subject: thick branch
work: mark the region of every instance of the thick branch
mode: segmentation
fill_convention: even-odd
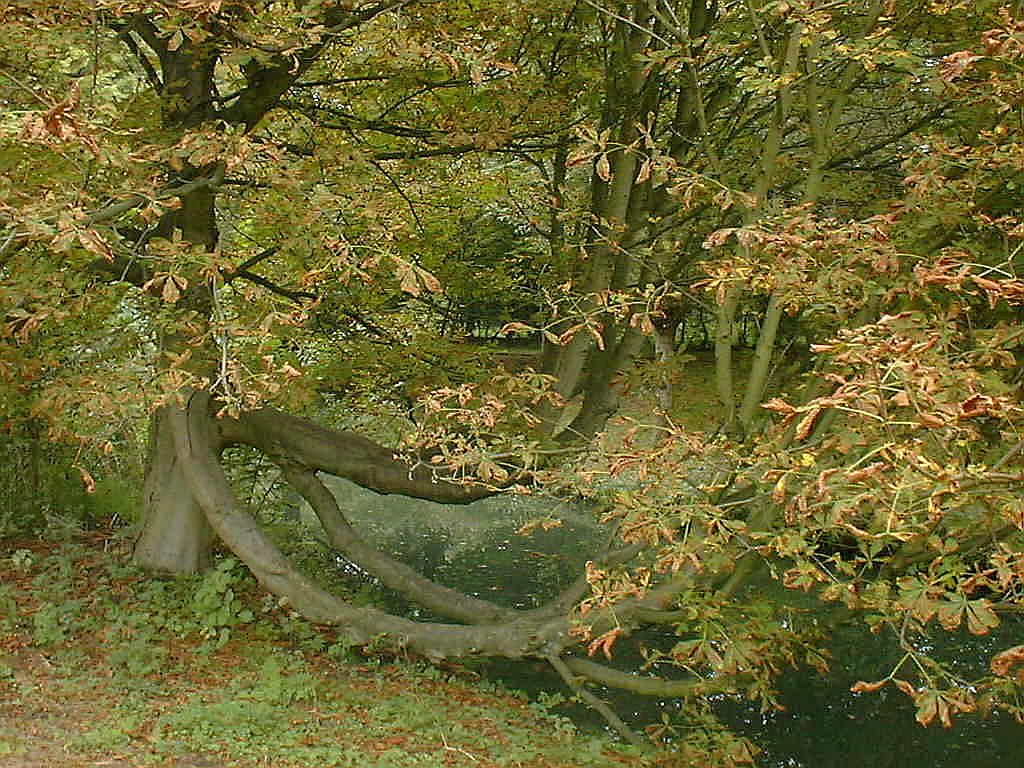
[[[130,211],[144,206],[149,203],[177,197],[181,198],[201,190],[216,190],[224,180],[224,165],[218,162],[210,175],[197,178],[179,186],[165,188],[150,195],[138,193],[87,214],[76,222],[79,226],[89,227],[110,221]],[[14,231],[10,233],[4,244],[4,248],[22,243],[31,237],[31,233]],[[0,215],[0,224],[10,223],[10,218]],[[57,217],[45,220],[47,224],[57,224]]]
[[[296,51],[290,42],[272,52],[276,54],[273,64],[265,66],[252,66],[246,70],[247,86],[238,93],[234,104],[218,113],[220,117],[230,123],[243,124],[250,130],[272,109],[276,106],[282,97],[318,59],[331,38],[372,19],[381,14],[408,4],[411,0],[390,0],[365,9],[353,10],[343,5],[332,5],[325,10],[321,22],[325,28],[317,42]],[[268,50],[251,40],[243,40],[247,45]]]
[[[365,488],[381,493],[393,493],[445,503],[465,503],[491,495],[486,489],[436,479],[429,468],[422,466],[414,468],[395,458],[392,451],[354,433],[332,430],[270,408],[242,413],[237,419],[225,418],[218,422],[222,439],[229,443],[241,443],[256,447],[275,459],[349,479]]]

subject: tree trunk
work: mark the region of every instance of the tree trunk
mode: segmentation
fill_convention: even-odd
[[[767,310],[760,326],[757,344],[747,384],[744,398],[738,418],[741,426],[745,433],[749,432],[767,386],[777,334],[783,311],[782,303],[777,291],[771,294]]]
[[[735,316],[739,301],[740,289],[734,285],[728,285],[721,303],[717,307],[714,351],[715,355],[716,385],[718,397],[723,409],[721,427],[727,431],[732,431],[735,421],[735,407],[733,373],[733,331]]]
[[[204,571],[211,566],[213,534],[205,515],[191,493],[176,452],[170,427],[169,410],[175,406],[166,406],[159,409],[151,418],[149,455],[147,461],[142,503],[141,531],[134,547],[133,560],[138,565],[155,570],[176,573]]]

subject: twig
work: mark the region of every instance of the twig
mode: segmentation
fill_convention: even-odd
[[[651,29],[647,28],[628,18],[618,14],[611,10],[601,6],[591,0],[583,0],[584,3],[597,11],[617,20],[646,34],[662,43],[668,47],[671,47],[672,43],[659,35]]]
[[[583,701],[602,716],[615,731],[626,741],[638,747],[644,747],[647,742],[624,722],[611,708],[607,703],[585,688],[561,658],[555,655],[549,655],[545,658],[558,673],[569,688]]]
[[[449,745],[443,732],[441,735],[442,742],[445,750],[449,751],[458,752],[472,760],[474,762],[478,762],[479,758],[471,753],[459,747],[453,747]]]

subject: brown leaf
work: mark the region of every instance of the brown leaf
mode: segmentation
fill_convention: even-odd
[[[978,636],[988,634],[991,629],[999,625],[1000,621],[998,616],[992,609],[988,599],[971,600],[967,605],[966,614],[968,628],[971,633]]]
[[[875,462],[862,469],[848,472],[846,472],[844,479],[848,482],[861,482],[879,473],[888,466],[883,462]]]
[[[446,65],[449,69],[453,78],[457,78],[460,73],[460,68],[456,59],[449,54],[441,51],[435,51],[435,53]]]
[[[413,296],[418,297],[421,293],[421,288],[412,265],[405,261],[394,257],[396,268],[396,275],[399,280],[401,290]]]
[[[870,693],[878,690],[887,685],[891,681],[888,679],[883,679],[881,680],[872,682],[858,681],[850,688],[850,691],[856,693]]]
[[[984,415],[990,410],[994,403],[993,398],[979,394],[976,394],[959,404],[960,414],[960,418],[972,418],[978,416]]]
[[[168,303],[175,303],[180,297],[180,291],[178,290],[176,282],[172,278],[168,277],[163,280],[162,292],[161,295],[164,301]]]
[[[588,655],[593,656],[600,649],[608,660],[613,659],[612,650],[613,645],[624,630],[620,627],[616,627],[593,640],[588,646]]]
[[[183,43],[185,38],[182,30],[178,27],[169,39],[166,46],[167,50],[171,52],[177,51]]]
[[[608,182],[612,179],[612,174],[607,154],[602,154],[599,158],[596,164],[596,170],[597,174],[603,181]]]
[[[85,249],[103,258],[109,262],[113,262],[114,258],[114,254],[111,248],[102,236],[94,230],[82,230],[77,233],[78,240]]]
[[[896,687],[904,693],[912,698],[916,698],[918,692],[908,681],[894,678],[892,681]]]
[[[794,414],[797,410],[792,406],[780,398],[776,397],[762,404],[761,407],[768,410],[787,415]]]
[[[581,323],[571,327],[554,338],[554,343],[561,346],[569,343],[584,326],[585,325]]]
[[[649,180],[652,174],[652,164],[650,158],[644,160],[634,182],[639,185]]]
[[[415,268],[416,274],[426,289],[431,292],[438,293],[442,291],[442,287],[440,281],[430,272],[418,266]]]
[[[956,629],[961,625],[965,609],[964,605],[960,603],[945,602],[937,605],[936,611],[937,617],[942,627],[948,631],[952,631]]]
[[[584,163],[590,160],[594,157],[594,153],[588,146],[577,150],[569,154],[565,162],[565,167],[570,168]]]
[[[772,501],[776,504],[782,504],[785,499],[789,474],[783,474],[775,484],[772,493]]]
[[[799,441],[803,440],[809,436],[813,430],[817,418],[821,413],[823,409],[819,408],[814,408],[807,413],[800,421],[797,426],[795,435],[795,439]]]
[[[950,54],[943,58],[940,67],[940,76],[944,81],[949,82],[960,76],[975,62],[982,58],[982,57],[965,50]]]
[[[1008,674],[1011,667],[1019,663],[1024,663],[1024,645],[1018,645],[1007,649],[995,655],[990,662],[990,668],[993,674],[1004,676]]]
[[[918,421],[924,426],[932,428],[941,428],[947,423],[940,417],[931,413],[922,413],[918,415]]]
[[[899,407],[908,407],[911,403],[909,396],[904,390],[900,390],[890,398],[890,402]]]
[[[79,471],[84,487],[86,494],[94,494],[96,490],[96,483],[92,475],[84,467],[78,466],[77,468]]]

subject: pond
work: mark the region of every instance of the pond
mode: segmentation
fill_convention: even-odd
[[[916,723],[911,700],[892,688],[865,695],[848,691],[853,682],[884,677],[901,654],[890,637],[849,629],[835,634],[830,648],[832,673],[826,680],[810,669],[787,672],[778,683],[786,711],[762,715],[757,706],[740,699],[722,698],[715,706],[717,715],[735,731],[752,739],[765,750],[760,765],[781,768],[1008,768],[1024,764],[1024,727],[997,713],[988,719],[961,717],[950,731],[934,725],[926,729]],[[586,559],[607,535],[585,510],[562,505],[553,512],[564,523],[546,531],[539,528],[526,537],[516,533],[526,521],[553,514],[550,500],[500,496],[461,506],[448,506],[402,497],[381,496],[343,480],[326,478],[341,507],[365,537],[435,580],[501,604],[521,608],[533,608],[577,575]],[[962,658],[965,677],[983,668],[994,651],[1024,641],[1024,620],[1008,620],[991,635],[980,639],[967,634],[939,634],[937,651]],[[484,672],[530,694],[565,690],[560,679],[545,664],[500,662],[489,665]],[[659,720],[661,711],[676,704],[607,691],[603,693],[620,714],[640,724]],[[585,708],[568,706],[562,709],[584,729],[603,728],[605,723]]]

